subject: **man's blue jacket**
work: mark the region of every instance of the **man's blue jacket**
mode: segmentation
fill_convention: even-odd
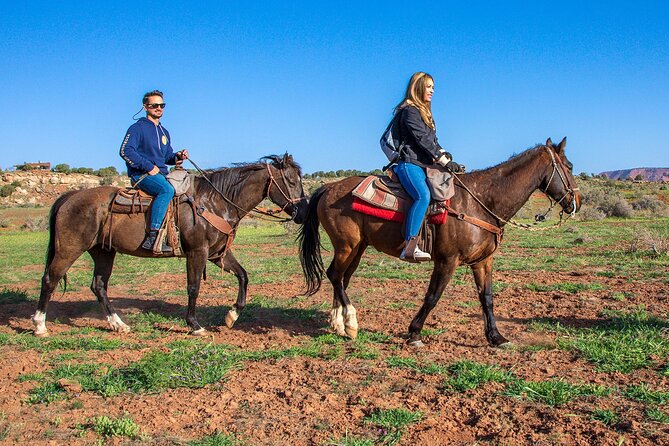
[[[143,117],[129,127],[120,149],[120,156],[125,160],[129,177],[130,176],[142,175],[152,170],[154,165],[160,169],[161,174],[166,175],[168,172],[167,165],[174,165],[176,161],[174,152],[171,145],[171,139],[168,131],[160,124],[156,125],[148,119]]]

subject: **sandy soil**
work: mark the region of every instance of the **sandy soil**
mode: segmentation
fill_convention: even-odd
[[[472,283],[449,287],[424,327],[438,333],[427,337],[425,347],[418,349],[405,346],[405,332],[421,301],[426,281],[354,279],[348,292],[357,308],[361,330],[389,335],[390,341],[373,345],[380,355],[375,359],[359,359],[346,354],[335,359],[297,358],[243,363],[243,368],[230,372],[222,382],[199,389],[173,389],[154,394],[135,394],[106,398],[73,388],[65,401],[30,406],[24,400],[36,382],[18,382],[19,375],[50,370],[44,354],[11,346],[0,347],[0,432],[5,432],[3,444],[94,444],[98,437],[91,431],[76,428],[95,416],[131,416],[141,427],[146,439],[133,443],[180,444],[217,432],[235,434],[248,445],[332,445],[344,438],[379,438],[379,429],[363,420],[375,410],[397,408],[422,412],[424,419],[406,429],[399,444],[408,445],[492,444],[497,445],[669,445],[669,425],[647,421],[643,404],[619,397],[581,397],[559,407],[498,395],[502,385],[494,383],[463,393],[446,392],[443,377],[387,366],[386,357],[403,356],[445,365],[465,359],[509,369],[520,378],[537,381],[560,377],[573,384],[597,384],[621,388],[638,382],[661,382],[656,390],[669,391],[669,381],[648,368],[627,374],[597,372],[592,364],[567,351],[556,349],[534,349],[524,347],[554,345],[553,335],[531,330],[527,325],[536,318],[555,318],[570,326],[589,326],[602,319],[602,309],[628,310],[642,303],[651,314],[664,317],[669,313],[669,293],[660,281],[630,282],[624,277],[594,277],[596,271],[496,273],[495,280],[510,285],[496,295],[495,306],[500,331],[520,349],[494,349],[485,343],[481,313]],[[327,332],[331,288],[328,283],[314,296],[296,299],[302,285],[300,274],[286,277],[285,282],[250,286],[250,304],[256,296],[271,296],[278,306],[249,307],[232,330],[220,325],[208,325],[210,342],[254,350],[302,345],[314,337]],[[102,336],[145,344],[143,350],[114,350],[110,352],[86,352],[86,358],[117,366],[132,362],[172,341],[189,337],[185,327],[159,326],[160,336],[148,340],[133,332],[122,335],[110,332],[90,291],[83,289],[55,297],[48,311],[48,326],[52,336],[79,327],[97,327],[107,331]],[[175,295],[174,290],[186,290],[183,273],[149,279],[148,283],[114,287],[109,293],[121,316],[150,311],[164,316],[184,317],[187,297]],[[201,322],[222,320],[222,312],[236,299],[236,288],[225,282],[210,280],[204,284],[198,308]],[[0,332],[14,333],[32,330],[29,318],[34,310],[35,302],[5,304],[0,312]],[[606,290],[576,293],[533,292],[514,285],[530,282],[545,284],[570,281],[585,284],[594,281],[604,284]],[[593,409],[614,409],[623,416],[621,423],[609,427],[591,417]],[[319,305],[320,309],[312,319],[291,318],[284,308],[307,309]],[[131,440],[113,437],[107,444],[133,444]],[[629,293],[625,301],[611,299],[612,292]],[[145,295],[130,295],[131,287],[147,290]],[[343,348],[350,353],[350,343]]]

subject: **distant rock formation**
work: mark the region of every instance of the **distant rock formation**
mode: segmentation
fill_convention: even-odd
[[[627,169],[611,171],[606,171],[599,174],[604,175],[610,179],[621,180],[641,178],[645,181],[660,181],[669,182],[669,168],[634,168],[630,169]]]

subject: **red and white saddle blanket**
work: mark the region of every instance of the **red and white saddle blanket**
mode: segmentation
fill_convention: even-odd
[[[354,198],[352,208],[357,212],[378,217],[382,219],[398,222],[404,222],[405,214],[411,206],[412,199],[398,182],[393,181],[387,176],[369,175],[352,191]],[[445,224],[448,214],[446,207],[451,200],[443,202],[432,201],[428,210],[428,224]]]

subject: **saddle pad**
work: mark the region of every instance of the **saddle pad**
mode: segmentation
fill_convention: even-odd
[[[381,208],[362,200],[358,197],[354,196],[352,207],[353,210],[364,214],[374,216],[388,221],[403,222],[405,218],[405,214],[403,212]],[[431,206],[429,211],[428,223],[437,225],[446,223],[448,215],[448,213],[442,208],[435,213],[432,213],[435,207]]]
[[[111,204],[110,205],[110,212],[115,213],[129,214],[138,213],[142,213],[147,211],[152,201],[153,197],[137,189],[119,189],[115,195]]]
[[[383,209],[403,212],[410,207],[410,202],[407,201],[408,196],[399,183],[392,183],[388,177],[379,177],[374,175],[370,175],[363,179],[359,185],[352,191],[353,196],[374,206]],[[388,179],[384,182],[382,178]]]

